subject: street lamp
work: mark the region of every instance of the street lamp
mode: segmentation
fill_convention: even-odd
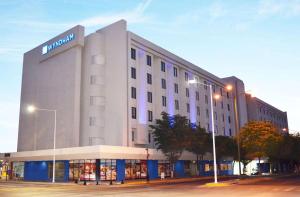
[[[248,91],[246,92],[242,92],[234,94],[232,95],[234,95],[233,99],[235,120],[235,129],[237,133],[237,144],[238,154],[239,170],[239,175],[241,175],[241,160],[240,145],[239,128],[240,127],[239,122],[239,117],[237,107],[237,96],[244,94],[243,95],[249,94],[252,99],[254,96],[253,94]],[[226,88],[228,91],[232,91],[233,90],[233,86],[229,84],[229,85],[226,86]]]
[[[56,154],[55,156],[56,144],[56,123],[57,121],[56,110],[51,109],[39,108],[38,108],[33,105],[29,105],[27,108],[27,111],[30,113],[34,113],[36,111],[40,111],[53,112],[54,114],[54,129],[53,134],[54,138],[53,143],[53,172],[52,183],[55,183],[55,160],[56,162],[55,158]]]
[[[211,84],[207,84],[201,83],[194,79],[188,81],[188,84],[199,84],[204,86],[205,87],[209,87],[210,93],[210,99],[211,117],[212,130],[213,146],[213,151],[214,169],[214,182],[217,183],[218,183],[217,178],[217,172],[216,155],[215,138],[215,130],[214,119],[213,102],[213,95],[212,86]],[[219,99],[220,97],[220,95],[215,95],[214,97],[215,99]]]

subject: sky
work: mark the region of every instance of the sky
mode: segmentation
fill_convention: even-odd
[[[300,105],[300,0],[250,0],[246,1],[232,0],[187,0],[183,1],[165,0],[65,0],[0,0],[0,152],[12,152],[17,150],[17,142],[23,54],[42,43],[78,24],[85,26],[87,34],[121,19],[127,20],[129,30],[143,37],[210,72],[220,77],[235,76],[244,81],[246,90],[250,91],[257,97],[288,113],[289,126],[291,130],[300,131],[300,120],[298,116]]]

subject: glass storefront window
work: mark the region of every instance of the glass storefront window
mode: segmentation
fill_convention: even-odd
[[[24,162],[13,162],[12,178],[12,179],[17,180],[22,180],[24,177]]]
[[[65,168],[64,162],[60,161],[56,161],[55,164],[55,179],[59,181],[63,181],[64,180]],[[48,167],[48,176],[51,180],[53,176],[53,162],[49,162]]]
[[[117,173],[116,172],[116,160],[100,160],[100,180],[116,180]]]
[[[170,161],[159,161],[158,164],[158,176],[161,176],[161,173],[164,173],[165,175],[165,177],[170,177],[171,175],[171,166],[169,162]]]
[[[125,175],[125,179],[143,179],[147,178],[147,161],[145,160],[126,160]]]
[[[70,181],[81,180],[93,181],[96,180],[96,161],[94,160],[73,160],[68,164],[70,164],[69,173],[69,179]]]

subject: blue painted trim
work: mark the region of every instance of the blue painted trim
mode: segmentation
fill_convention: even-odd
[[[118,160],[116,161],[117,179],[116,177],[117,181],[118,181],[120,182],[125,180],[125,160]]]
[[[149,179],[152,180],[158,178],[158,160],[148,160],[147,165],[149,175]]]

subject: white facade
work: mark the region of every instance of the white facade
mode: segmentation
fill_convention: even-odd
[[[214,94],[221,94],[220,100],[214,100],[214,113],[216,135],[234,136],[237,129],[248,121],[247,116],[246,99],[237,96],[237,91],[228,92],[225,88],[228,83],[234,85],[233,81],[228,78],[222,79],[181,58],[127,30],[126,21],[122,20],[86,36],[84,34],[84,27],[77,26],[65,32],[24,54],[24,58],[18,145],[18,151],[33,151],[53,148],[53,114],[39,110],[34,114],[28,114],[25,109],[28,105],[32,104],[39,108],[57,109],[57,123],[56,148],[63,148],[101,145],[148,148],[155,147],[148,126],[155,123],[155,119],[159,119],[163,111],[173,115],[178,114],[186,116],[190,121],[211,131],[210,93],[208,88],[200,84],[188,84],[189,80],[195,79],[200,83],[213,85]],[[238,98],[238,116],[235,116],[234,103],[234,97]],[[236,86],[240,91],[244,92],[244,85],[240,79]],[[72,40],[60,41],[71,35],[75,36]],[[45,54],[45,46],[55,46]],[[238,120],[238,127],[234,122]]]

